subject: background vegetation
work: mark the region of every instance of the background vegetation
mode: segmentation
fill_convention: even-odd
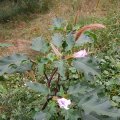
[[[48,0],[1,0],[0,3],[0,22],[7,22],[12,19],[16,19],[16,17],[21,15],[25,17],[29,15],[31,14],[29,13],[35,13],[44,12],[48,10],[49,9],[50,1]]]
[[[52,3],[52,7],[49,7],[51,1],[45,0],[21,0],[16,3],[12,1],[2,0],[0,2],[0,43],[7,41],[28,40],[28,41],[35,37],[37,37],[41,35],[45,35],[49,40],[51,32],[47,29],[50,27],[50,21],[55,17],[62,17],[66,19],[71,25],[71,26],[75,24],[75,18],[77,15],[77,26],[75,26],[75,29],[87,24],[94,23],[100,23],[105,24],[106,28],[103,32],[99,31],[93,32],[96,34],[95,38],[95,42],[93,46],[86,45],[87,49],[91,51],[93,55],[95,55],[101,59],[100,65],[102,72],[102,84],[104,84],[107,95],[114,101],[113,104],[115,106],[120,107],[120,66],[120,19],[120,0],[100,0],[99,4],[97,0],[65,0],[67,1],[61,0],[62,1],[56,0]],[[21,79],[21,74],[16,74],[8,76],[6,75],[0,77],[0,120],[32,120],[35,113],[39,111],[41,102],[41,96],[32,91],[27,89],[24,85],[24,79]],[[6,49],[1,48],[0,52],[1,56],[4,56],[11,53]],[[47,10],[44,14],[38,13]],[[34,75],[32,76],[26,75],[25,77],[34,77]],[[42,82],[38,77],[36,81]],[[21,51],[24,52],[24,49]],[[33,56],[32,52],[30,53]],[[28,16],[29,13],[29,18]]]

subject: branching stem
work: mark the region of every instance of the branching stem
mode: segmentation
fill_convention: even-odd
[[[52,98],[51,96],[47,95],[47,99],[44,105],[43,104],[42,110],[44,110],[48,104],[49,102]]]
[[[56,82],[56,87],[54,91],[54,92],[55,97],[56,95],[59,90],[58,91],[59,87],[60,75],[59,73],[58,76],[58,80]]]
[[[50,88],[51,81],[53,78],[58,69],[59,68],[55,68],[52,73],[48,82],[48,87]]]
[[[47,75],[44,71],[45,78],[47,79],[48,88],[50,88],[51,82],[51,81],[53,78],[58,69],[59,68],[55,68],[52,73],[49,79]],[[47,99],[45,103],[42,108],[42,110],[44,110],[48,104],[49,102],[52,98],[48,93],[47,98]]]
[[[46,73],[44,72],[45,77],[47,80],[48,83],[49,79]]]
[[[49,79],[47,75],[44,71],[45,78],[47,79],[48,88],[50,88],[51,81],[53,78],[58,69],[59,68],[55,68],[52,73]]]

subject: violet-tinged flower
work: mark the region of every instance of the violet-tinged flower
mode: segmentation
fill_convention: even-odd
[[[84,57],[88,54],[87,53],[85,49],[84,50],[80,50],[80,51],[73,54],[74,59],[75,58],[79,58]]]
[[[60,108],[63,108],[67,110],[70,109],[68,107],[71,103],[71,101],[64,98],[60,98],[62,99],[57,99],[58,105],[59,103]]]

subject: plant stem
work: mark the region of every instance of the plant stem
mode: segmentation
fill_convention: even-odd
[[[50,88],[51,81],[53,78],[58,69],[59,68],[55,68],[52,73],[49,79],[47,75],[44,71],[45,78],[47,79],[48,88]],[[52,99],[51,95],[50,97],[48,93],[47,98],[47,99],[45,103],[42,108],[42,110],[44,110],[48,104],[48,102]]]
[[[58,74],[58,80],[56,82],[56,87],[54,91],[55,92],[54,95],[56,96],[57,93],[59,88],[59,84],[60,78],[60,74]]]
[[[51,96],[47,95],[47,99],[45,103],[42,108],[42,110],[44,110],[48,104],[48,102],[53,98]]]
[[[48,83],[49,79],[46,73],[44,72],[45,77],[47,80]]]
[[[44,71],[45,79],[46,77],[47,81],[48,87],[50,88],[51,81],[53,78],[53,77],[57,71],[58,69],[59,68],[55,68],[52,73],[49,79],[47,75]]]
[[[50,88],[51,81],[53,78],[58,69],[59,68],[55,68],[52,73],[48,82],[48,87]]]

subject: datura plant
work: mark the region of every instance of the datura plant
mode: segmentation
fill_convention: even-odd
[[[33,120],[118,120],[120,116],[120,109],[113,106],[113,103],[107,95],[105,91],[105,87],[101,80],[99,64],[99,59],[90,54],[94,51],[90,51],[85,44],[91,45],[94,41],[95,35],[89,30],[98,29],[102,29],[106,27],[101,24],[92,24],[79,28],[76,24],[76,26],[71,25],[59,18],[55,18],[51,27],[53,34],[50,40],[45,40],[42,36],[34,39],[33,40],[30,48],[35,51],[40,52],[36,60],[30,60],[26,57],[22,55],[15,55],[3,58],[0,62],[0,75],[7,73],[21,72],[30,71],[30,70],[34,71],[34,76],[29,79],[27,78],[25,83],[25,87],[27,87],[31,90],[33,90],[40,94],[41,98],[41,104],[39,104],[39,110],[34,116]]]

